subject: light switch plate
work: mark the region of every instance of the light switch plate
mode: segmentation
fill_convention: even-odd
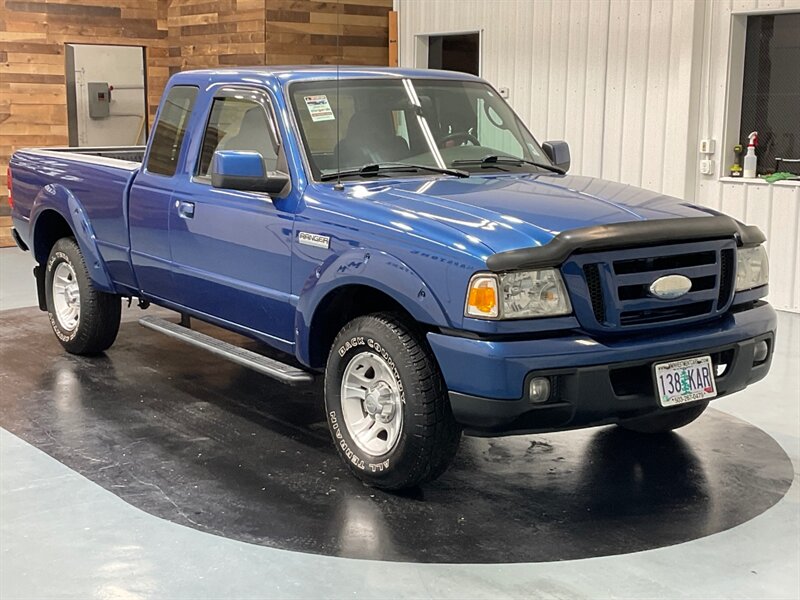
[[[710,155],[715,153],[715,139],[704,139],[700,141],[700,145],[699,152],[702,154]]]

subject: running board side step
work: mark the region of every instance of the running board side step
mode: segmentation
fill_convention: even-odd
[[[218,339],[200,332],[184,327],[176,323],[155,316],[145,316],[138,320],[140,325],[215,354],[235,363],[286,383],[294,384],[307,383],[313,381],[314,377],[312,373],[303,370]]]

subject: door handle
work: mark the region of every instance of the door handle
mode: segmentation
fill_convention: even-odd
[[[193,202],[181,201],[176,202],[178,208],[179,216],[185,219],[190,219],[194,217],[195,204]]]

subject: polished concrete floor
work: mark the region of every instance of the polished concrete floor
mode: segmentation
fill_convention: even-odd
[[[655,452],[645,442],[619,434],[613,428],[494,441],[467,439],[452,472],[417,494],[390,497],[352,483],[315,426],[312,389],[292,391],[143,331],[130,316],[108,358],[91,362],[64,356],[38,310],[14,310],[35,303],[29,258],[13,249],[0,251],[0,355],[0,598],[314,598],[318,597],[579,598],[796,598],[800,596],[800,500],[795,476],[800,459],[800,316],[783,314],[771,376],[742,393],[716,401],[709,412]],[[284,407],[272,403],[284,392],[292,401]],[[213,378],[202,376],[217,364]]]

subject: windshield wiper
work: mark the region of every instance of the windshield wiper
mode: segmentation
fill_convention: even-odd
[[[479,165],[483,168],[489,168],[499,164],[520,166],[526,164],[538,167],[560,174],[565,174],[564,170],[556,166],[524,159],[511,156],[488,155],[482,159],[462,159],[453,161],[452,165]]]
[[[426,171],[449,175],[461,178],[465,178],[470,176],[469,172],[463,170],[457,169],[442,168],[430,166],[405,163],[376,163],[362,166],[358,168],[347,169],[332,173],[327,173],[320,176],[320,181],[327,181],[337,179],[341,177],[359,176],[364,177],[372,177],[377,176],[383,173],[400,172],[413,172],[421,170]]]

